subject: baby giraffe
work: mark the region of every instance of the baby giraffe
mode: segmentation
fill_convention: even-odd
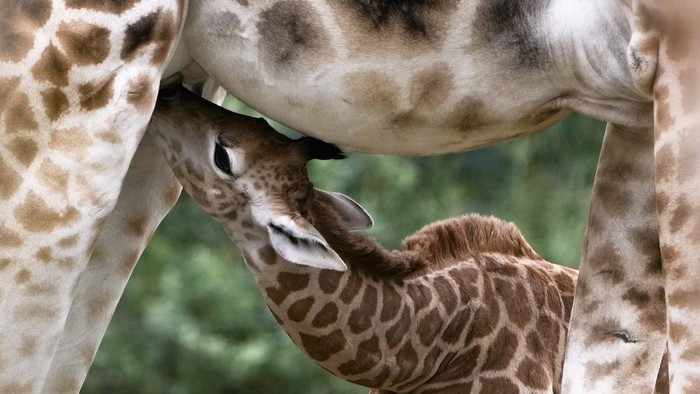
[[[340,378],[374,389],[373,393],[476,393],[559,392],[566,333],[577,271],[547,263],[531,248],[514,226],[495,219],[473,215],[437,222],[405,239],[405,250],[391,252],[357,230],[370,227],[373,221],[357,203],[342,194],[314,189],[304,168],[310,159],[338,159],[344,156],[337,147],[311,138],[290,139],[275,132],[264,120],[231,113],[177,86],[162,90],[150,129],[185,190],[218,221],[241,250],[272,313],[294,343],[321,366]]]

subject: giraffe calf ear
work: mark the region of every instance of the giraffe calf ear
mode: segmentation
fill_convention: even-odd
[[[331,248],[318,231],[309,223],[302,219],[293,220],[287,216],[281,216],[271,220],[267,227],[271,245],[280,256],[291,263],[325,269],[340,271],[346,271],[347,267],[340,257]],[[303,221],[302,226],[297,222]]]
[[[344,228],[351,231],[370,229],[373,225],[373,220],[366,210],[351,198],[341,193],[315,189],[315,193],[328,204],[333,211],[338,215]]]

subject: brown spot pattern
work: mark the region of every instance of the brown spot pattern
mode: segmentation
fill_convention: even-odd
[[[0,24],[3,28],[0,31],[0,61],[5,61],[18,62],[27,54],[34,44],[34,39],[37,29],[43,26],[48,20],[52,12],[52,2],[49,0],[27,0],[23,1],[3,1],[0,5]]]
[[[1,156],[0,159],[0,198],[5,200],[11,197],[17,189],[18,189],[22,182],[22,178],[17,171],[15,171]]]
[[[327,270],[322,270],[318,277],[319,286],[325,294],[330,294],[336,291],[339,285],[341,279],[343,275],[343,273],[337,271]]]
[[[16,132],[22,130],[32,131],[37,129],[38,125],[32,108],[29,103],[29,99],[25,93],[12,90],[17,88],[18,79],[4,80],[5,84],[0,83],[0,104],[5,104],[0,107],[0,114],[5,113],[5,122],[8,133]]]
[[[114,78],[111,78],[102,85],[88,83],[79,85],[78,90],[81,108],[88,111],[99,109],[107,105],[111,100],[114,94]]]
[[[372,326],[372,322],[377,306],[377,291],[373,286],[368,285],[365,290],[364,295],[358,307],[350,313],[348,320],[348,325],[352,334],[357,334],[366,331]]]
[[[667,302],[669,306],[676,308],[686,308],[693,309],[697,308],[697,305],[700,305],[700,289],[678,289],[668,294],[667,298]]]
[[[21,269],[15,276],[15,283],[20,284],[20,285],[26,283],[31,278],[31,274],[29,270],[25,269]]]
[[[22,245],[23,241],[18,233],[8,228],[2,224],[0,224],[0,247],[11,248],[17,247]]]
[[[448,0],[412,1],[410,5],[389,0],[353,0],[349,1],[339,1],[330,3],[343,34],[348,40],[348,44],[354,55],[364,55],[368,53],[385,53],[388,46],[405,58],[415,57],[440,46],[446,36],[459,1],[455,0]]]
[[[516,394],[520,392],[520,391],[516,385],[505,378],[485,378],[481,380],[481,388],[480,393],[487,394],[499,393],[500,394]]]
[[[32,357],[36,354],[37,348],[37,340],[35,337],[23,336],[21,342],[19,350],[21,357],[26,358]]]
[[[478,345],[474,345],[469,347],[467,351],[455,357],[453,361],[439,372],[440,373],[430,380],[430,383],[437,383],[453,381],[465,377],[465,371],[472,371],[476,370],[477,365],[481,349]]]
[[[414,107],[429,110],[434,109],[447,100],[450,92],[453,88],[453,77],[446,63],[439,63],[414,75],[410,83],[410,102]]]
[[[453,313],[457,306],[458,301],[458,297],[454,290],[454,289],[449,280],[441,276],[440,276],[433,279],[433,284],[436,290],[435,290],[442,305],[445,309],[446,313],[449,315]]]
[[[280,287],[291,293],[297,291],[301,290],[307,287],[310,279],[310,275],[303,273],[301,274],[285,272],[278,273],[277,279]]]
[[[51,135],[51,140],[48,147],[67,156],[77,159],[84,157],[86,151],[92,144],[91,138],[87,132],[76,128],[56,131]]]
[[[417,333],[422,344],[427,347],[434,342],[436,337],[443,325],[443,321],[438,309],[434,308],[422,318],[418,325]],[[460,324],[464,324],[463,320]]]
[[[530,320],[532,316],[532,308],[529,304],[527,292],[522,282],[514,282],[511,288],[512,292],[505,292],[503,297],[501,297],[507,312],[507,315],[511,321],[515,323],[518,327],[523,328]]]
[[[394,380],[396,382],[400,382],[405,381],[405,379],[411,376],[417,365],[418,361],[418,355],[416,351],[412,346],[410,341],[407,341],[397,353],[396,355],[397,361],[399,364],[399,369],[400,373],[398,375]]]
[[[167,56],[172,41],[177,33],[176,21],[172,13],[161,9],[143,17],[126,28],[124,41],[120,55],[121,59],[127,61],[133,59],[150,44],[155,44],[155,48],[151,60],[152,64],[159,64],[163,62]]]
[[[337,371],[346,376],[350,376],[365,373],[371,370],[377,363],[380,359],[380,355],[378,351],[379,347],[379,339],[375,334],[372,337],[359,343],[357,350],[355,359],[340,365]]]
[[[402,301],[401,297],[398,292],[395,288],[391,283],[387,282],[383,283],[382,292],[383,297],[382,308],[380,316],[380,322],[385,322],[389,321],[395,317],[399,312],[401,305]]]
[[[29,320],[36,321],[50,321],[56,318],[58,311],[57,309],[50,306],[39,303],[29,303],[21,305],[15,310],[14,317],[16,321],[25,321]]]
[[[39,248],[35,256],[40,261],[44,263],[48,263],[52,261],[52,250],[50,247],[46,246],[44,247]]]
[[[69,107],[69,103],[67,97],[60,88],[53,88],[42,91],[42,98],[46,113],[50,120],[54,121],[58,119]]]
[[[522,382],[528,387],[535,389],[543,390],[547,388],[551,380],[542,366],[529,357],[520,363],[516,376]]]
[[[692,209],[685,198],[681,198],[677,201],[675,210],[674,210],[669,223],[671,232],[674,234],[678,232],[685,224],[692,211]]]
[[[144,235],[146,232],[148,220],[148,216],[144,215],[138,215],[140,216],[135,216],[127,220],[125,228],[128,234],[139,237]]]
[[[346,283],[340,295],[340,299],[346,304],[350,304],[355,298],[358,294],[362,286],[363,282],[361,275],[356,271],[352,271],[349,275]]]
[[[72,63],[84,66],[98,64],[104,61],[109,54],[111,45],[109,39],[110,33],[108,29],[92,24],[80,21],[62,22],[56,34],[63,49]]]
[[[70,8],[81,9],[91,9],[97,11],[116,14],[120,14],[130,9],[141,1],[139,0],[66,0],[66,6]]]
[[[312,326],[318,328],[323,328],[337,321],[339,312],[338,308],[336,304],[332,302],[329,302],[317,313],[312,322]]]
[[[60,239],[58,243],[58,246],[64,249],[73,247],[78,244],[77,243],[79,239],[79,237],[76,233],[76,235],[65,237]]]
[[[258,250],[258,255],[260,259],[265,264],[270,266],[276,264],[277,256],[275,251],[271,245],[266,245]]]
[[[386,331],[386,341],[389,348],[395,348],[404,338],[404,334],[408,329],[411,323],[411,315],[410,311],[408,307],[404,307],[403,312],[400,318],[391,328]]]
[[[283,0],[274,2],[272,6],[260,14],[260,20],[257,24],[258,30],[261,36],[259,47],[264,65],[277,74],[283,74],[314,70],[329,61],[333,56],[334,52],[329,40],[328,35],[310,2],[297,0]]]
[[[302,333],[300,335],[301,344],[305,352],[313,359],[317,361],[324,361],[340,351],[345,347],[346,343],[345,336],[341,330],[338,329],[325,336],[318,336]]]
[[[27,168],[33,161],[36,155],[38,150],[36,142],[31,139],[20,137],[18,137],[10,141],[8,148],[19,161]]]
[[[344,86],[349,96],[355,105],[368,110],[380,112],[390,112],[396,109],[398,105],[397,99],[400,88],[394,79],[387,73],[375,71],[363,71],[349,74],[344,78]]]
[[[406,292],[408,296],[413,303],[414,308],[414,312],[418,312],[429,305],[432,299],[432,294],[430,289],[421,284],[416,284],[406,287]]]
[[[68,171],[58,166],[52,161],[49,159],[45,159],[40,166],[39,178],[42,184],[46,186],[58,194],[63,196],[67,195],[69,184],[69,175]]]
[[[458,102],[448,116],[446,122],[447,126],[464,132],[468,132],[484,126],[488,124],[488,120],[484,102],[478,99],[467,97]]]
[[[49,207],[47,203],[33,192],[30,192],[25,200],[15,209],[14,214],[19,223],[26,229],[33,232],[50,232],[59,227],[63,227],[75,223],[81,216],[77,209],[73,206],[69,206],[62,209],[56,209]]]
[[[454,344],[458,342],[462,334],[464,326],[468,320],[470,313],[470,311],[466,309],[463,309],[458,312],[455,315],[451,320],[448,325],[445,329],[442,334],[442,340],[449,344]]]
[[[501,370],[506,368],[510,363],[518,346],[518,339],[516,334],[504,327],[499,332],[494,339],[490,346],[486,360],[482,368],[484,371],[491,370]]]
[[[39,60],[32,68],[32,74],[37,80],[49,82],[57,86],[64,87],[68,85],[68,73],[71,68],[71,64],[65,54],[64,54],[51,43],[43,52]]]
[[[296,301],[290,306],[287,312],[288,318],[292,321],[296,322],[300,322],[304,320],[315,302],[313,297],[309,296]]]

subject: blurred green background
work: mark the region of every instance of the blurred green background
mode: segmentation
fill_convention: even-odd
[[[162,224],[138,264],[112,321],[83,389],[83,393],[161,393],[314,394],[367,393],[367,389],[341,381],[315,365],[295,347],[273,320],[237,251],[216,223],[183,194],[178,203]],[[369,232],[389,248],[399,248],[403,238],[431,221],[470,212],[489,214],[516,223],[536,250],[549,261],[577,267],[584,234],[591,186],[604,129],[600,122],[581,116],[572,116],[561,124],[541,134],[473,152],[435,157],[407,158],[353,154],[344,161],[315,162],[310,165],[311,179],[320,188],[346,193],[365,207],[375,220],[375,227]],[[254,113],[230,96],[224,105],[238,112]]]

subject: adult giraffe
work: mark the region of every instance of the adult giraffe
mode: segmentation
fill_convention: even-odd
[[[564,380],[564,391],[652,390],[666,341],[665,308],[655,199],[653,124],[654,84],[657,60],[653,55],[654,33],[640,25],[639,3],[627,0],[566,1],[415,1],[406,8],[402,2],[384,1],[307,2],[300,0],[255,3],[214,0],[193,5],[183,36],[184,45],[206,71],[243,100],[272,117],[303,132],[358,151],[407,154],[433,154],[479,147],[539,130],[563,118],[571,109],[609,122],[595,184],[589,228],[582,263],[582,285],[578,290]],[[605,307],[614,300],[616,308]],[[400,144],[385,143],[400,139]]]
[[[192,4],[174,71],[194,60],[228,89],[264,113],[302,131],[335,142],[346,148],[371,152],[432,154],[474,148],[545,129],[573,109],[610,122],[604,151],[616,153],[621,140],[639,141],[652,135],[652,110],[656,57],[645,56],[651,46],[634,49],[646,34],[634,24],[635,3],[623,0],[574,2],[569,0],[395,1],[320,1],[288,0],[248,1],[203,0]],[[40,391],[48,370],[61,371],[64,364],[50,362],[58,342],[57,360],[78,360],[88,366],[102,334],[87,337],[60,331],[77,321],[82,329],[108,318],[128,276],[108,277],[113,293],[100,294],[92,276],[82,274],[106,216],[115,204],[127,167],[151,112],[155,85],[179,29],[183,6],[172,0],[95,1],[81,0],[5,0],[0,9],[3,30],[0,42],[0,197],[3,203],[0,212],[0,317],[0,388]],[[571,335],[600,340],[619,339],[609,345],[625,347],[618,361],[636,360],[635,371],[656,371],[665,339],[659,324],[641,325],[641,320],[663,321],[663,300],[649,296],[662,287],[659,269],[645,273],[623,268],[639,261],[639,250],[620,246],[633,241],[652,246],[642,250],[644,259],[658,262],[656,222],[648,219],[652,204],[635,204],[627,216],[611,221],[592,215],[589,240],[606,239],[606,234],[615,234],[612,253],[597,258],[598,243],[588,242],[583,267],[584,289],[606,289],[610,284],[633,290],[634,297],[620,299],[623,316],[612,320],[593,306],[607,293],[589,290],[579,305],[589,302],[588,317]],[[145,190],[140,182],[127,183],[121,195],[142,203],[139,220],[133,220],[129,203],[113,214],[116,223],[131,223],[132,233],[104,247],[131,251],[125,259],[128,268],[145,246],[149,233],[165,212],[163,198],[143,198],[172,191],[169,181]],[[638,190],[611,183],[630,174],[627,167],[650,174],[650,149],[644,154],[630,155],[624,166],[600,166],[593,204],[597,208],[614,210],[625,197],[638,201]],[[613,270],[594,268],[590,261],[611,256],[622,263]],[[584,368],[583,382],[601,370],[619,380],[621,371],[604,367]],[[150,157],[139,170],[158,178],[157,158]],[[576,361],[600,356],[581,347],[573,347]],[[108,253],[93,255],[89,266],[97,268]],[[651,387],[651,373],[634,380],[641,386]],[[81,386],[84,375],[69,379],[71,390]],[[615,283],[603,282],[596,273],[608,273]],[[69,374],[51,372],[65,383]]]

